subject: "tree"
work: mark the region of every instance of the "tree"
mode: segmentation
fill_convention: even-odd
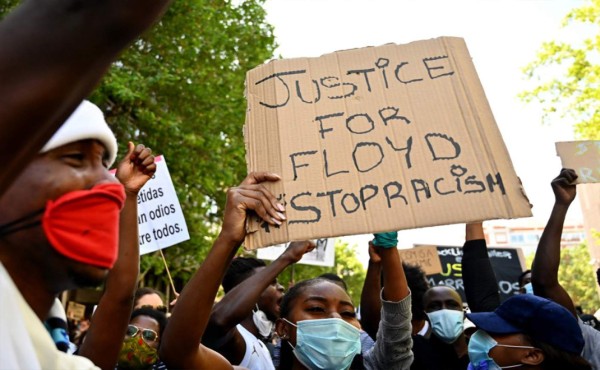
[[[576,306],[581,306],[585,313],[593,313],[600,308],[600,300],[597,293],[596,286],[596,277],[589,252],[585,243],[574,246],[561,248],[561,262],[558,274],[558,278],[560,283],[570,296]],[[527,256],[527,266],[531,266],[534,256]]]
[[[122,154],[129,140],[142,143],[165,156],[190,232],[191,240],[165,250],[171,272],[179,288],[188,280],[206,254],[219,228],[227,188],[238,184],[246,175],[243,129],[246,106],[244,95],[245,72],[271,58],[276,47],[272,27],[265,22],[264,0],[252,0],[240,1],[220,0],[214,1],[190,0],[173,2],[159,23],[134,43],[114,64],[90,98],[102,109],[118,140]],[[143,256],[141,269],[144,283],[166,291],[168,285],[163,263],[157,255]],[[0,17],[18,4],[19,0],[0,0]]]
[[[574,123],[575,132],[581,139],[600,139],[600,61],[598,57],[600,50],[600,0],[589,0],[584,6],[574,9],[566,15],[563,21],[563,27],[578,30],[580,34],[589,32],[590,37],[583,38],[576,43],[569,43],[562,41],[551,41],[543,43],[541,49],[537,54],[537,59],[524,68],[524,72],[529,79],[535,80],[537,86],[520,94],[521,98],[527,102],[536,101],[540,102],[543,108],[545,122],[556,117],[569,120]]]
[[[265,13],[262,7],[262,0],[245,1],[236,6],[229,1],[202,1],[174,2],[158,25],[147,35],[143,37],[116,63],[92,98],[104,109],[122,144],[129,140],[143,142],[165,156],[186,218],[191,240],[165,251],[172,274],[180,288],[188,280],[206,254],[218,229],[227,188],[238,184],[246,175],[244,143],[242,131],[245,114],[244,84],[246,71],[271,58],[275,46],[271,26],[265,23]],[[151,257],[141,259],[144,284],[167,287],[162,262]]]

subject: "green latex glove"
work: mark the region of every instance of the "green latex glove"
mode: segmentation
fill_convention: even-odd
[[[398,238],[397,240],[398,232],[386,232],[384,233],[374,233],[374,239],[372,242],[373,246],[384,248],[395,248],[398,243]]]

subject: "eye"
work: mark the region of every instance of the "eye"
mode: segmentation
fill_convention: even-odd
[[[144,340],[152,342],[157,340],[157,333],[156,333],[153,331],[147,329],[142,332],[142,336]]]
[[[441,309],[441,305],[439,304],[432,304],[426,307],[426,311],[429,312],[437,311]]]
[[[65,154],[61,157],[67,164],[72,165],[76,165],[76,166],[80,165],[84,161],[85,157],[84,153],[80,152],[70,152]]]
[[[324,308],[319,306],[311,306],[306,309],[306,311],[310,312],[314,312],[319,313],[325,312]]]
[[[462,309],[462,306],[457,302],[452,301],[447,304],[448,307],[459,308],[457,309]]]
[[[349,318],[354,318],[356,317],[356,313],[353,311],[345,311],[341,313],[341,316]]]
[[[126,334],[127,336],[132,337],[136,335],[138,331],[138,328],[136,326],[130,325],[129,325],[127,329]]]

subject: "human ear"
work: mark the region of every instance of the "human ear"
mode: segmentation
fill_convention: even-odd
[[[276,331],[278,336],[283,339],[289,338],[289,330],[288,326],[286,322],[280,318],[281,319],[277,319],[275,326]]]
[[[536,366],[541,364],[544,360],[545,358],[544,354],[542,350],[537,348],[533,348],[529,350],[528,350],[525,357],[521,359],[522,363],[526,365]]]

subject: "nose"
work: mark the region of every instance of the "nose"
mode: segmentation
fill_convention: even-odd
[[[106,149],[103,144],[96,140],[92,140],[86,149],[89,150],[90,160],[90,164],[88,174],[88,185],[90,188],[97,185],[111,183],[119,183],[118,179],[105,167],[103,159],[105,156]]]
[[[94,166],[94,168],[89,175],[88,180],[88,189],[98,185],[104,184],[115,183],[119,183],[118,179],[102,165]]]
[[[337,318],[341,319],[343,317],[336,311],[335,311],[330,314],[330,318]]]

